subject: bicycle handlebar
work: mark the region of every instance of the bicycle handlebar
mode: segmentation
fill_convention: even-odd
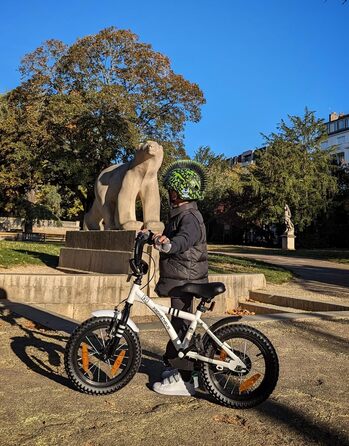
[[[134,252],[134,257],[135,263],[138,267],[140,264],[142,259],[143,249],[144,245],[147,244],[151,245],[154,243],[153,238],[154,234],[152,231],[148,230],[147,232],[140,232],[138,233],[136,238]]]

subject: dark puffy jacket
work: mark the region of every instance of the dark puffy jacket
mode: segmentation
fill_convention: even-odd
[[[181,293],[177,292],[176,287],[183,285],[188,282],[201,283],[206,283],[208,280],[208,267],[207,254],[206,231],[202,216],[197,207],[196,202],[189,202],[170,211],[170,222],[165,226],[164,234],[172,241],[172,247],[168,254],[160,253],[160,278],[155,289],[156,293],[160,296],[182,297]]]

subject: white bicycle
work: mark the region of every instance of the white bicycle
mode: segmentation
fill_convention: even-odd
[[[122,310],[99,310],[92,313],[93,317],[83,322],[72,334],[65,349],[65,367],[68,377],[76,388],[88,394],[103,395],[117,391],[126,385],[138,371],[141,363],[141,347],[138,335],[139,329],[129,316],[133,303],[139,301],[145,304],[160,320],[178,352],[178,357],[191,359],[199,365],[201,381],[208,392],[220,403],[226,406],[240,409],[253,407],[266,400],[273,391],[277,383],[279,370],[278,358],[274,348],[266,336],[253,327],[236,323],[237,317],[225,317],[209,327],[201,318],[202,314],[211,309],[213,297],[225,291],[224,283],[219,282],[200,284],[188,283],[181,287],[182,291],[201,299],[194,314],[167,307],[156,303],[141,291],[142,277],[147,273],[148,265],[142,259],[143,248],[146,243],[152,244],[153,233],[139,233],[135,243],[134,258],[130,260],[130,266],[135,279]],[[166,315],[173,315],[191,322],[184,339],[180,340],[170,321]],[[205,331],[203,336],[195,333],[199,326]]]

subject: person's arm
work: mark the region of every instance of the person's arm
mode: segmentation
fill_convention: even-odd
[[[181,220],[179,226],[177,230],[177,234],[170,240],[171,246],[170,251],[169,249],[168,254],[175,254],[185,252],[199,240],[201,236],[201,232],[200,225],[197,219],[191,214],[185,214]]]

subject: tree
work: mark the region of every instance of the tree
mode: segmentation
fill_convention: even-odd
[[[42,172],[41,168],[42,158],[40,157],[39,144],[37,137],[39,133],[38,110],[34,107],[12,107],[8,100],[8,96],[4,95],[0,98],[0,191],[0,206],[3,212],[10,213],[16,210],[16,214],[24,218],[26,229],[30,232],[32,225],[32,220],[36,210],[31,209],[36,202],[35,195],[35,191],[38,185],[42,183]]]
[[[293,220],[300,231],[309,226],[319,213],[327,209],[337,189],[337,181],[333,174],[331,159],[332,150],[321,150],[321,143],[327,136],[323,120],[316,118],[314,112],[305,109],[304,117],[289,116],[289,124],[282,120],[278,128],[278,132],[266,137],[266,149],[260,151],[256,163],[243,171],[242,178],[244,185],[244,194],[250,198],[248,205],[243,212],[245,219],[260,224],[283,223],[284,206],[287,202],[291,210]]]
[[[216,155],[209,147],[199,147],[194,156],[194,160],[199,162],[206,167],[207,179],[207,185],[204,199],[200,204],[200,209],[202,213],[208,229],[209,237],[211,234],[211,225],[218,217],[222,219],[225,215],[230,222],[232,218],[231,212],[232,208],[231,203],[233,202],[232,197],[241,193],[240,170],[238,167],[231,167],[223,154]]]
[[[305,247],[338,248],[349,248],[349,168],[341,165],[334,165],[334,171],[338,185],[338,191],[328,209],[320,214],[314,221],[312,225],[305,230],[301,235],[301,245]]]
[[[183,132],[186,121],[197,122],[200,118],[200,107],[205,101],[202,93],[197,85],[188,81],[173,71],[168,58],[152,49],[150,45],[139,42],[138,37],[130,31],[112,28],[105,29],[94,35],[84,37],[69,46],[58,40],[50,40],[23,58],[21,66],[22,84],[6,96],[7,105],[14,115],[14,129],[20,120],[30,135],[31,146],[27,147],[28,135],[23,136],[19,130],[11,133],[10,126],[5,133],[12,151],[17,151],[16,143],[22,145],[37,161],[37,170],[43,176],[45,183],[67,187],[78,197],[86,210],[93,197],[93,184],[98,173],[113,162],[126,161],[132,153],[135,146],[147,139],[155,139],[166,147],[166,159],[185,154],[183,146]]]

